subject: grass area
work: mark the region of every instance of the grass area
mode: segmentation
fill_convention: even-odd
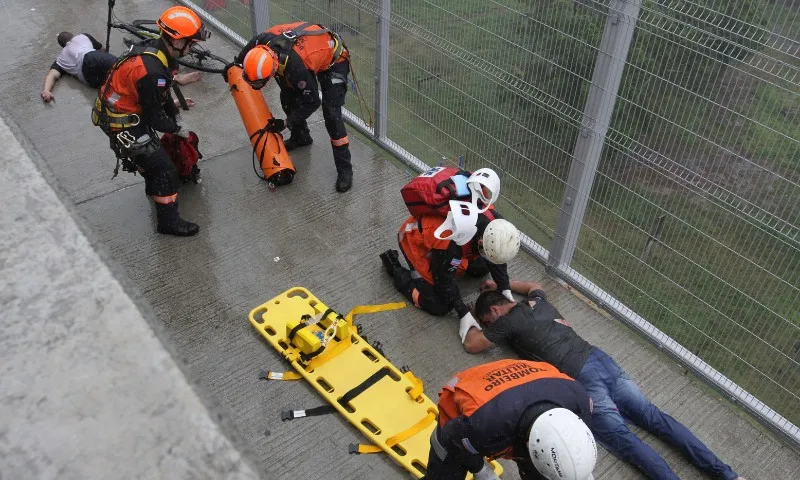
[[[572,0],[484,2],[478,0],[394,1],[390,44],[389,137],[428,164],[454,163],[461,157],[469,170],[489,165],[500,172],[503,187],[502,212],[523,231],[547,248],[551,244],[563,194],[604,21],[603,15]],[[620,154],[620,145],[606,144],[572,266],[662,330],[796,424],[800,425],[800,377],[797,373],[800,356],[800,253],[798,245],[765,228],[758,228],[706,198]],[[616,138],[637,142],[707,176],[737,194],[797,225],[800,201],[800,93],[797,83],[766,81],[763,73],[733,59],[727,66],[691,51],[678,41],[672,44],[643,30],[636,36],[611,124]],[[338,28],[352,53],[361,92],[371,109],[374,97],[376,26],[373,15],[374,0],[270,2],[271,24],[301,19]],[[776,32],[797,37],[800,27],[798,9],[770,4]],[[237,30],[250,15],[238,3],[229,1],[219,18]],[[645,263],[640,257],[657,217],[666,214],[663,234]],[[772,53],[778,59],[800,69],[795,55]],[[348,95],[346,107],[355,114],[361,111],[354,95]]]

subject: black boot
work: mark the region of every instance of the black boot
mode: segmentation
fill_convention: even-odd
[[[310,130],[306,127],[307,128],[302,128],[290,130],[291,134],[290,138],[284,141],[285,146],[287,151],[291,151],[299,147],[307,146],[312,144],[313,140],[310,134]]]
[[[350,190],[352,186],[352,177],[353,175],[351,167],[350,169],[346,169],[340,170],[337,173],[336,190],[339,192],[346,192]]]
[[[384,267],[390,276],[394,277],[397,272],[404,268],[399,260],[399,252],[396,250],[388,250],[379,255]]]
[[[334,160],[337,171],[336,190],[339,192],[346,192],[350,190],[352,186],[353,172],[349,149],[349,145],[346,144],[341,146],[333,146],[333,152]]]
[[[169,234],[179,236],[193,236],[199,232],[199,227],[197,224],[183,220],[179,215],[177,202],[166,204],[155,203],[158,223],[157,227],[157,231],[162,234]]]

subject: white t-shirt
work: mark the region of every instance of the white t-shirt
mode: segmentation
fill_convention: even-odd
[[[74,36],[61,51],[58,56],[55,63],[66,72],[78,78],[80,81],[85,83],[86,81],[82,73],[82,65],[85,54],[95,50],[91,40],[85,34],[80,34]]]

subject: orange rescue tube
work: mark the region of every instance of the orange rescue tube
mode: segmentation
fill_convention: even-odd
[[[267,180],[277,186],[285,185],[291,182],[296,171],[284,144],[283,139],[280,134],[263,131],[269,120],[273,117],[261,93],[250,86],[243,78],[243,69],[235,64],[227,69],[227,80],[232,94],[256,155],[259,157],[262,170]]]

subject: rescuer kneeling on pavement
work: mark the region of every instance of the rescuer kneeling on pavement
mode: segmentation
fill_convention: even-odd
[[[438,425],[431,436],[431,446],[425,480],[463,480],[469,470],[476,480],[494,480],[499,478],[484,457],[514,459],[523,480],[590,480],[596,461],[596,448],[593,436],[585,422],[589,422],[592,407],[590,398],[580,384],[547,363],[522,360],[502,360],[470,368],[455,375],[440,392],[438,406],[439,414]]]
[[[286,116],[285,120],[276,119],[271,125],[273,131],[278,133],[287,127],[292,135],[285,142],[287,151],[309,145],[313,142],[307,123],[309,116],[321,106],[326,128],[330,136],[337,173],[336,191],[347,192],[352,187],[352,168],[348,137],[342,116],[342,107],[345,102],[350,64],[348,51],[337,34],[320,25],[303,22],[295,22],[275,26],[251,39],[234,60],[236,64],[242,65],[245,80],[255,89],[262,89],[273,75],[280,88],[280,101]],[[319,97],[320,89],[322,94],[321,103]]]
[[[434,214],[408,218],[401,226],[398,233],[398,244],[412,270],[407,269],[400,264],[398,250],[390,250],[380,255],[383,265],[393,279],[395,288],[416,306],[433,315],[442,316],[454,309],[464,325],[478,325],[464,302],[456,283],[456,277],[464,274],[476,278],[491,274],[492,278],[511,299],[511,292],[506,263],[517,255],[520,243],[518,230],[493,209],[480,213],[465,207],[469,204],[463,204],[464,208],[454,208],[452,212],[452,222],[448,224],[441,216]],[[454,234],[446,238],[441,234],[446,230],[452,230]]]
[[[475,316],[482,324],[461,333],[464,349],[471,353],[481,352],[496,344],[508,345],[523,359],[546,361],[581,383],[593,400],[591,428],[598,442],[614,455],[638,468],[649,478],[661,480],[675,480],[679,478],[657,452],[628,429],[626,422],[630,422],[651,433],[680,451],[691,463],[710,476],[722,480],[744,480],[712,452],[686,427],[651,403],[637,385],[613,359],[600,349],[588,343],[573,330],[554,306],[550,304],[540,284],[533,282],[514,281],[510,283],[514,292],[526,296],[525,301],[517,303],[496,291],[497,286],[487,279],[481,287],[484,291],[475,302]]]
[[[110,138],[111,146],[126,171],[139,171],[145,179],[145,191],[155,202],[159,233],[186,236],[196,235],[200,227],[179,217],[177,197],[179,184],[177,170],[167,152],[162,148],[156,131],[188,136],[189,130],[179,125],[176,120],[178,111],[170,94],[170,87],[178,67],[176,59],[186,54],[193,42],[208,39],[208,33],[198,15],[187,7],[175,6],[167,9],[157,21],[162,37],[131,48],[112,68],[100,92],[93,114],[93,120]]]

